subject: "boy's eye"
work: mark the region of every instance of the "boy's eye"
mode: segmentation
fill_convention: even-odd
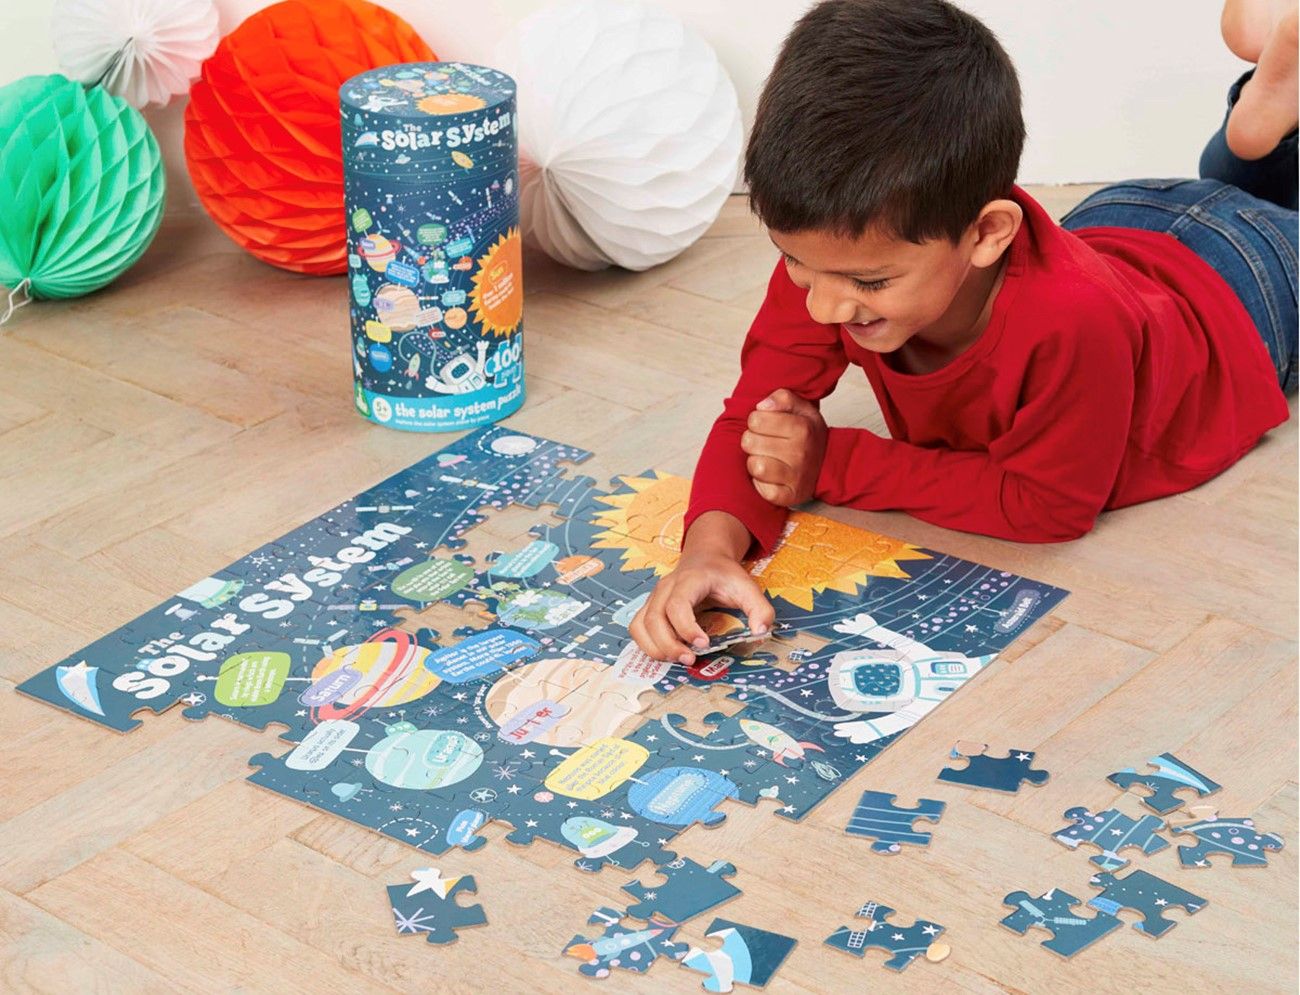
[[[871,292],[876,292],[885,289],[891,282],[887,279],[881,279],[869,281],[865,281],[854,278],[850,278],[855,286],[860,289]]]

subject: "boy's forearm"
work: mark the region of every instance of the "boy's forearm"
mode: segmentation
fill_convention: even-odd
[[[753,541],[748,529],[740,519],[730,513],[718,510],[703,512],[692,524],[686,534],[683,545],[683,553],[711,553],[725,556],[738,562],[744,559]]]

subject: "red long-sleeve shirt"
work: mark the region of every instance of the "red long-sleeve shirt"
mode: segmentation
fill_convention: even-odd
[[[965,352],[940,370],[915,376],[894,371],[880,355],[858,346],[840,326],[820,324],[808,316],[803,292],[778,263],[742,351],[742,373],[700,455],[685,525],[707,510],[725,510],[741,520],[765,551],[774,546],[787,511],[760,498],[748,475],[739,439],[757,402],[783,386],[816,403],[830,393],[849,364],[862,367],[875,391],[892,439],[854,428],[831,428],[815,495],[829,503],[871,510],[902,510],[940,526],[1022,541],[1061,541],[1086,534],[1102,509],[1121,507],[1190,489],[1228,468],[1289,413],[1260,334],[1232,290],[1210,266],[1171,236],[1118,227],[1063,231],[1030,196],[1016,188],[1025,221],[1010,246],[1004,276],[986,330]]]

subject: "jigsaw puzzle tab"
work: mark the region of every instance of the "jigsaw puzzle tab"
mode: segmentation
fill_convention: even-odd
[[[1198,797],[1205,797],[1220,790],[1221,786],[1185,763],[1171,753],[1164,753],[1146,762],[1156,770],[1151,773],[1139,773],[1133,768],[1126,768],[1108,775],[1107,780],[1124,790],[1131,790],[1136,784],[1149,789],[1149,793],[1141,797],[1142,804],[1156,813],[1163,815],[1181,807],[1185,801],[1175,793],[1181,789],[1189,789],[1195,791]]]
[[[640,901],[627,907],[626,915],[641,919],[660,918],[676,923],[682,923],[741,894],[741,890],[725,880],[736,875],[736,867],[728,862],[717,860],[706,867],[686,858],[679,858],[667,864],[655,867],[655,872],[665,878],[662,884],[645,885],[635,880],[622,886],[622,890]]]
[[[1004,897],[1003,904],[1016,910],[1001,920],[999,924],[1023,936],[1032,925],[1053,932],[1053,937],[1039,945],[1068,959],[1122,926],[1122,920],[1113,915],[1099,911],[1090,919],[1073,912],[1074,907],[1082,904],[1081,900],[1061,889],[1052,889],[1042,895],[1035,897],[1022,890],[1010,893]]]
[[[1192,835],[1200,841],[1194,846],[1180,845],[1177,852],[1182,867],[1201,867],[1212,866],[1209,857],[1216,854],[1229,855],[1233,866],[1268,866],[1267,852],[1283,850],[1284,840],[1278,834],[1257,832],[1252,818],[1220,818],[1216,815],[1209,818],[1170,827],[1173,835]]]
[[[443,878],[437,868],[428,867],[411,872],[414,883],[389,885],[387,891],[398,934],[424,934],[430,945],[456,942],[458,930],[486,924],[487,920],[481,905],[459,905],[455,896],[477,894],[474,876]]]
[[[1065,819],[1070,820],[1071,824],[1051,834],[1056,841],[1074,850],[1084,843],[1095,845],[1103,852],[1090,858],[1091,862],[1109,872],[1126,866],[1130,862],[1117,851],[1135,846],[1149,856],[1164,849],[1170,844],[1158,833],[1166,828],[1164,821],[1153,816],[1144,816],[1136,820],[1113,808],[1095,814],[1083,807],[1073,807],[1062,814]]]
[[[879,949],[891,954],[883,965],[895,971],[903,971],[918,957],[924,955],[930,962],[939,962],[946,958],[949,952],[947,945],[937,941],[937,937],[945,931],[945,927],[937,923],[918,919],[911,926],[903,927],[888,921],[894,915],[895,909],[868,901],[857,910],[856,917],[866,921],[860,925],[838,927],[823,943],[862,959],[867,949]]]
[[[1011,793],[1018,792],[1022,784],[1027,782],[1036,786],[1046,783],[1050,775],[1046,770],[1031,769],[1036,753],[1030,751],[1011,749],[1005,757],[988,757],[986,744],[958,742],[949,754],[952,759],[966,759],[967,765],[963,768],[946,767],[938,774],[938,780],[967,787]]]
[[[706,992],[731,993],[736,982],[759,989],[766,986],[797,943],[795,939],[781,934],[715,917],[705,935],[721,942],[721,946],[711,951],[692,946],[682,963],[683,967],[706,976],[701,986]]]
[[[896,795],[869,790],[864,792],[853,813],[845,830],[848,834],[874,839],[871,849],[876,853],[893,855],[901,852],[903,843],[923,847],[929,846],[931,835],[914,829],[913,823],[920,820],[938,823],[946,807],[945,802],[922,798],[914,808],[901,807],[894,804]]]
[[[576,936],[563,948],[563,954],[581,961],[579,971],[589,978],[605,978],[616,968],[636,973],[645,973],[659,957],[680,961],[686,957],[690,948],[688,944],[672,941],[679,926],[668,922],[650,921],[643,929],[623,926],[624,913],[614,908],[602,907],[592,914],[587,923],[606,927],[599,937]]]
[[[1172,907],[1181,907],[1189,915],[1197,913],[1207,904],[1207,900],[1143,870],[1134,870],[1121,879],[1109,872],[1094,875],[1089,881],[1093,887],[1104,890],[1086,904],[1100,912],[1115,915],[1122,909],[1132,909],[1142,913],[1143,919],[1132,924],[1135,929],[1157,939],[1176,926],[1176,922],[1163,916],[1163,911]]]

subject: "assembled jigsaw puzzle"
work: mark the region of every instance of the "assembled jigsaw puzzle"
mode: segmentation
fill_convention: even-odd
[[[686,825],[721,821],[729,798],[751,804],[770,798],[783,818],[800,819],[905,731],[990,664],[998,653],[1066,595],[1062,590],[813,515],[793,512],[778,550],[749,567],[777,608],[776,638],[707,654],[690,667],[650,660],[629,640],[627,626],[658,578],[676,563],[690,481],[652,471],[622,478],[609,491],[566,468],[589,453],[497,426],[466,436],[198,583],[20,685],[23,692],[116,730],[130,731],[139,710],[162,712],[180,700],[190,720],[215,713],[255,729],[281,724],[287,753],[255,755],[252,782],[434,854],[483,845],[482,827],[494,819],[509,825],[515,844],[544,839],[571,849],[582,869],[672,862],[671,841]],[[641,713],[655,695],[718,682],[741,707],[735,715],[715,714],[708,734],[689,733],[679,715],[648,722]],[[533,534],[477,563],[464,553],[464,532],[507,505],[538,510]],[[436,602],[463,609],[469,625],[440,634],[420,614]],[[736,634],[742,623],[722,611],[703,620],[713,636]],[[818,648],[780,656],[785,635],[820,640]]]

